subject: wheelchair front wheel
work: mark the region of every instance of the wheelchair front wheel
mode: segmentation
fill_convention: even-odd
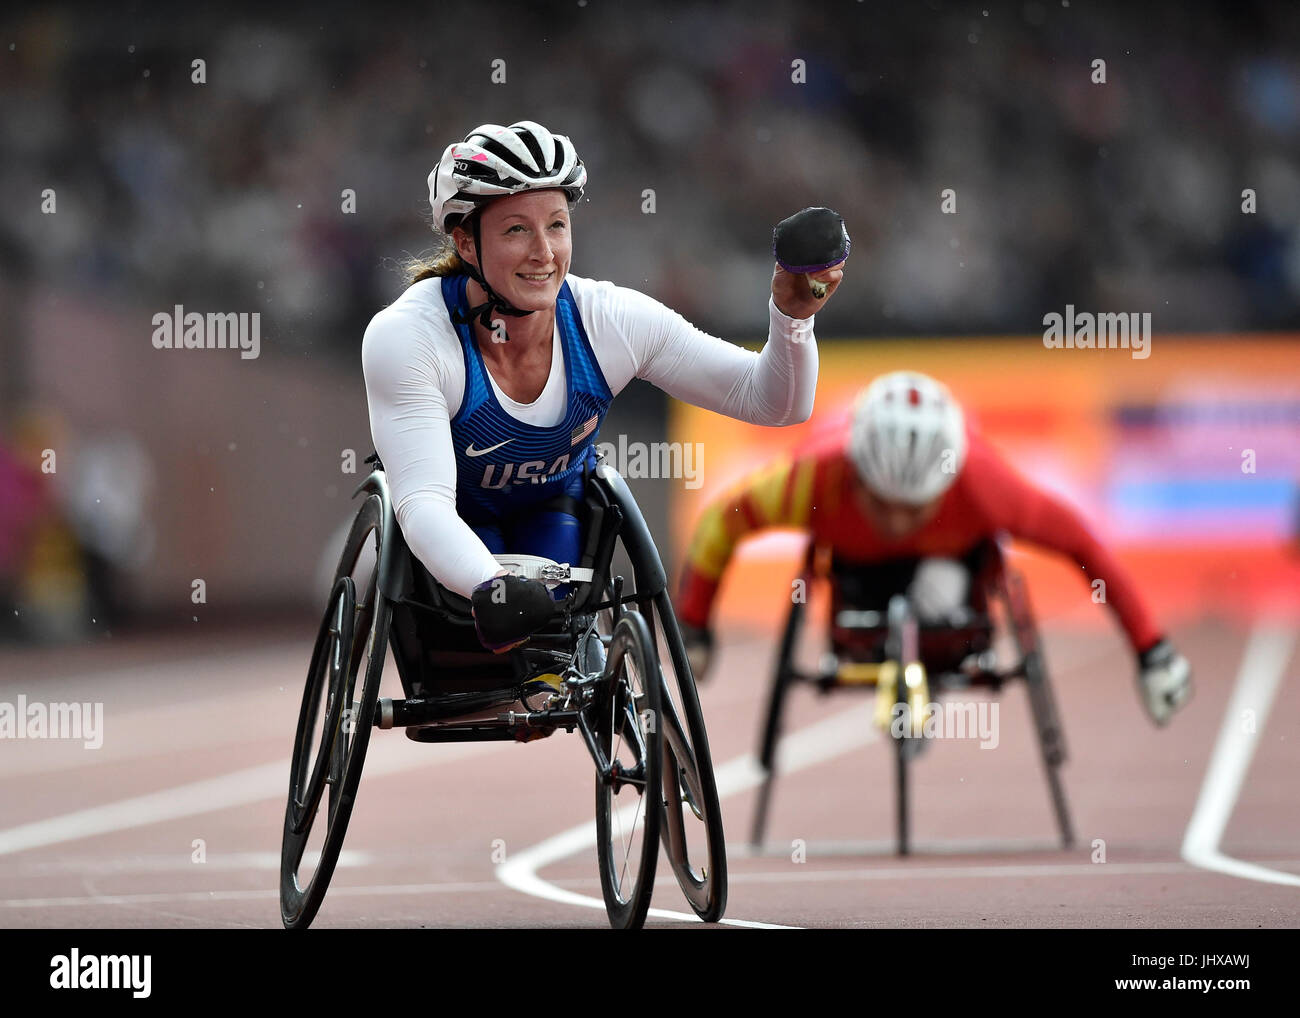
[[[648,626],[638,612],[626,612],[613,629],[600,695],[595,704],[595,741],[609,770],[596,773],[596,826],[601,886],[610,922],[615,929],[635,929],[643,926],[652,893],[658,852],[664,739],[661,732],[661,678]]]

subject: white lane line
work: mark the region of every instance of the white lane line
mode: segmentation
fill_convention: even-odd
[[[1182,861],[1138,863],[1015,865],[975,867],[901,867],[885,869],[803,870],[796,872],[776,871],[740,873],[731,876],[731,884],[770,884],[816,882],[937,879],[1016,879],[1064,876],[1199,875],[1201,870]],[[150,892],[90,896],[0,899],[0,908],[41,909],[63,906],[132,905],[232,901],[278,901],[278,890],[266,888],[205,891]],[[412,896],[434,894],[493,893],[501,890],[501,881],[494,881],[331,886],[329,897]],[[595,877],[554,880],[556,886],[589,887],[598,882]],[[1300,867],[1300,859],[1287,858],[1264,861],[1270,867]],[[765,927],[772,924],[745,924]]]
[[[13,908],[47,908],[61,906],[75,906],[124,905],[232,901],[279,901],[279,890],[258,888],[215,891],[156,892],[70,897],[58,897],[0,900],[0,907]],[[328,897],[404,896],[437,893],[495,892],[500,890],[499,882],[476,882],[362,886],[331,886]]]
[[[1300,876],[1228,857],[1219,850],[1220,839],[1229,820],[1267,720],[1268,714],[1297,639],[1294,632],[1280,625],[1259,624],[1252,630],[1195,808],[1182,842],[1181,857],[1192,865],[1246,879],[1300,887]],[[1255,723],[1248,727],[1245,718],[1252,717]]]
[[[290,761],[286,760],[236,772],[13,827],[0,832],[0,856],[51,845],[261,802],[287,796]],[[442,747],[436,756],[422,753],[423,747],[402,740],[407,744],[385,743],[382,739],[370,746],[363,776],[392,774],[411,769],[435,767],[442,763],[498,750],[506,744],[502,742],[450,744]]]
[[[21,879],[43,876],[62,876],[70,873],[85,877],[95,877],[173,872],[216,872],[257,870],[278,871],[281,865],[280,852],[244,852],[207,855],[202,862],[195,862],[187,846],[185,851],[168,854],[134,855],[115,857],[67,857],[46,861],[25,861],[15,864],[0,865],[0,880]],[[339,869],[371,867],[379,862],[372,852],[343,848],[336,862]],[[314,870],[319,864],[319,850],[308,850],[303,856],[303,866]]]
[[[595,819],[569,829],[511,856],[497,866],[496,875],[501,882],[519,892],[570,905],[604,910],[603,899],[575,893],[541,878],[537,871],[562,859],[595,846]],[[860,704],[854,708],[818,722],[783,738],[778,745],[776,759],[778,773],[785,774],[810,767],[878,740],[879,734],[873,724],[870,709]],[[765,776],[753,754],[744,754],[715,769],[719,798],[724,799],[759,785]],[[650,908],[648,915],[678,921],[701,921],[693,914]],[[779,925],[724,918],[722,924],[755,928],[793,928]],[[656,882],[673,877],[663,857],[657,870]]]
[[[777,748],[776,767],[778,774],[786,774],[812,766],[878,740],[880,736],[872,721],[870,703],[865,708],[860,705],[781,738]],[[604,909],[603,900],[570,892],[537,876],[537,870],[595,845],[595,819],[590,823],[576,826],[510,857],[496,868],[497,878],[520,892],[580,907]],[[744,754],[715,769],[719,798],[723,799],[758,786],[763,781],[763,772],[753,754]],[[1095,653],[1085,662],[1075,661],[1061,672],[1070,672],[1106,656],[1109,651],[1102,644],[1093,644]],[[650,908],[649,915],[678,920],[699,921],[696,915]],[[723,919],[724,924],[742,925],[738,920]]]

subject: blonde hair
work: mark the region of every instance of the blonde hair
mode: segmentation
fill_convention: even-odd
[[[409,276],[408,286],[425,279],[455,275],[464,272],[464,264],[457,251],[453,239],[446,234],[436,233],[435,248],[420,255],[409,258],[403,263],[403,269]]]

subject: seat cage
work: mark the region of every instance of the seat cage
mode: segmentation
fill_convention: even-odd
[[[977,545],[965,558],[971,573],[971,605],[958,610],[945,622],[917,622],[918,657],[935,685],[981,685],[998,688],[1008,679],[1021,674],[1022,662],[1018,661],[1001,671],[993,666],[992,651],[999,624],[993,608],[1000,603],[1009,575],[1002,547],[990,539]],[[853,603],[850,597],[831,597],[835,605],[830,619],[826,673],[812,678],[822,689],[835,685],[830,659],[846,662],[878,662],[885,659],[890,628],[886,611],[876,607],[863,608]],[[852,574],[853,566],[832,560],[811,544],[806,554],[802,575],[807,585],[814,579],[824,579],[834,588],[844,576]]]
[[[356,490],[377,495],[383,504],[384,536],[379,565],[379,589],[393,605],[390,645],[407,697],[420,697],[435,692],[467,692],[520,683],[535,675],[561,667],[596,612],[615,606],[615,581],[611,573],[616,543],[621,539],[635,571],[636,597],[656,596],[667,587],[667,576],[643,516],[624,479],[611,467],[601,462],[589,473],[581,505],[584,539],[580,562],[569,564],[592,572],[590,581],[569,581],[569,594],[557,601],[554,619],[521,648],[495,655],[478,642],[469,599],[439,584],[410,549],[395,516],[384,467],[376,453],[365,460],[376,468]]]

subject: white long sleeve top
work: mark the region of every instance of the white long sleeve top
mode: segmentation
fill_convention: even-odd
[[[397,520],[410,548],[440,584],[467,597],[475,586],[496,574],[500,565],[456,510],[457,472],[450,423],[462,404],[466,379],[463,351],[444,302],[440,278],[417,282],[371,320],[363,338],[362,357],[372,436],[386,473]],[[783,426],[808,420],[813,406],[819,364],[812,319],[790,319],[769,299],[769,337],[761,352],[753,352],[703,332],[657,300],[635,290],[570,274],[566,277],[595,358],[614,396],[634,378],[642,378],[679,400],[757,425]],[[525,405],[509,398],[488,374],[500,406],[517,421],[550,428],[564,418],[567,389],[563,345],[556,333],[548,382],[536,400]]]

